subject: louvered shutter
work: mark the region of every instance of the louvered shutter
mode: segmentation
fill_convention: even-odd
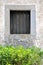
[[[30,11],[10,11],[10,33],[13,34],[30,34]]]

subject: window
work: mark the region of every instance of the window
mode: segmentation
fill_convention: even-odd
[[[13,34],[30,34],[30,11],[20,11],[10,10],[10,33]]]

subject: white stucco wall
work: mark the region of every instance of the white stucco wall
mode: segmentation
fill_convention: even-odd
[[[8,35],[5,37],[5,22],[8,23],[5,21],[5,5],[17,5],[18,4],[18,5],[35,5],[36,8],[36,39],[34,40],[34,43],[37,46],[41,47],[41,48],[43,48],[43,0],[0,0],[0,44],[4,44],[6,42],[6,45],[8,43],[9,44],[9,43],[15,43],[16,44],[16,43],[19,43],[17,39],[19,38],[19,42],[21,37],[21,41],[23,41],[24,43],[26,42],[24,42],[25,40],[28,40],[31,37],[29,35],[15,35],[15,36],[10,36],[10,35]],[[15,38],[18,38],[15,40]],[[28,42],[29,43],[29,41]],[[15,37],[15,38],[14,38]],[[7,41],[6,40],[7,40]],[[24,41],[23,40],[24,40]],[[20,43],[21,43],[21,42]],[[32,45],[32,44],[31,45]]]

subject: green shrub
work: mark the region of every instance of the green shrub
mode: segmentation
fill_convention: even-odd
[[[40,48],[36,47],[26,48],[26,49],[22,46],[15,47],[13,46],[0,46],[0,65],[41,65],[41,60],[43,57],[43,52]]]

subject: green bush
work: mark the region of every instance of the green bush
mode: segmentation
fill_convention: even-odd
[[[0,46],[0,65],[41,65],[41,60],[43,57],[43,51],[39,48],[37,47],[25,48],[22,46],[15,47],[13,46]]]

